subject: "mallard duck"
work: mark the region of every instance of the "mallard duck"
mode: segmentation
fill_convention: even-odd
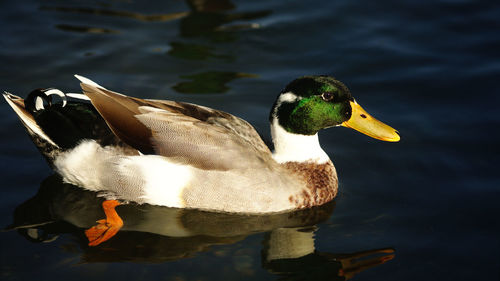
[[[66,182],[91,190],[100,192],[109,198],[179,208],[193,208],[228,212],[265,213],[305,208],[326,203],[336,197],[338,184],[335,167],[320,145],[317,132],[324,128],[340,126],[352,128],[376,139],[394,142],[401,140],[397,131],[370,116],[353,98],[348,88],[341,82],[329,76],[303,76],[289,83],[278,96],[269,115],[274,152],[270,150],[253,127],[247,122],[226,112],[188,103],[163,100],[140,99],[113,92],[82,76],[75,75],[80,81],[83,94],[66,94],[56,89],[35,90],[25,100],[6,92],[4,97],[17,114],[38,147],[50,163]],[[61,99],[60,103],[54,102],[54,98]]]
[[[35,144],[55,171],[60,174],[65,182],[96,192],[107,199],[102,205],[107,218],[86,232],[92,247],[110,238],[122,227],[123,222],[114,209],[120,202],[127,201],[178,208],[192,208],[212,211],[242,213],[269,213],[306,208],[327,203],[336,196],[338,187],[337,173],[332,162],[321,147],[318,138],[320,129],[341,126],[352,128],[376,139],[393,142],[399,141],[400,137],[397,131],[372,117],[355,101],[347,87],[341,82],[329,76],[303,76],[289,83],[278,96],[269,115],[274,152],[269,149],[257,132],[248,122],[225,112],[189,103],[163,100],[139,99],[111,91],[84,77],[75,75],[80,80],[83,93],[65,93],[56,89],[38,89],[31,92],[26,99],[4,92],[5,99],[19,117]]]

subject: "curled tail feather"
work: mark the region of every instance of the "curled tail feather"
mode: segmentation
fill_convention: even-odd
[[[30,103],[26,101],[20,97],[9,93],[5,91],[3,95],[7,102],[12,108],[24,126],[32,140],[40,151],[45,157],[47,161],[51,164],[56,155],[61,149],[43,130],[37,123],[30,107]]]

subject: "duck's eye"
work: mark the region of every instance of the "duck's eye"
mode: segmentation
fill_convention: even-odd
[[[326,92],[321,95],[321,96],[324,101],[330,101],[334,98],[334,94],[330,92]]]

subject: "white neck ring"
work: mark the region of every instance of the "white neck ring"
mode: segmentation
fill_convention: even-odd
[[[271,133],[273,140],[275,150],[272,157],[279,163],[292,162],[312,162],[320,164],[326,163],[330,160],[328,156],[321,147],[319,141],[317,132],[315,135],[304,135],[289,133],[280,125],[276,116],[271,123]]]

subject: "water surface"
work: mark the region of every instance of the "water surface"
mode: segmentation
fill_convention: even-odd
[[[0,232],[0,275],[2,280],[84,280],[93,279],[162,280],[274,280],[278,279],[389,280],[498,280],[500,272],[499,177],[499,148],[498,79],[500,72],[500,5],[492,1],[225,1],[17,1],[5,0],[0,3],[0,88],[24,97],[34,88],[55,87],[68,92],[78,92],[79,84],[71,75],[77,73],[86,76],[113,90],[140,97],[181,100],[221,109],[246,119],[269,141],[268,112],[277,94],[291,79],[308,74],[330,74],[345,82],[357,100],[368,112],[399,130],[403,139],[397,144],[379,142],[346,128],[336,128],[320,132],[321,143],[336,165],[340,181],[340,193],[333,205],[285,217],[254,217],[226,216],[133,205],[120,207],[134,227],[98,247],[88,247],[82,230],[100,217],[99,202],[95,195],[61,183],[46,164],[6,103],[0,103],[0,171],[3,183],[0,201],[0,227],[32,224],[30,228]],[[193,234],[188,237],[170,236],[154,227],[171,224],[164,221],[150,223],[152,218],[181,217]],[[315,253],[292,258],[276,255],[274,249],[287,239],[298,242],[288,244],[315,246]],[[301,251],[286,246],[283,251]]]

